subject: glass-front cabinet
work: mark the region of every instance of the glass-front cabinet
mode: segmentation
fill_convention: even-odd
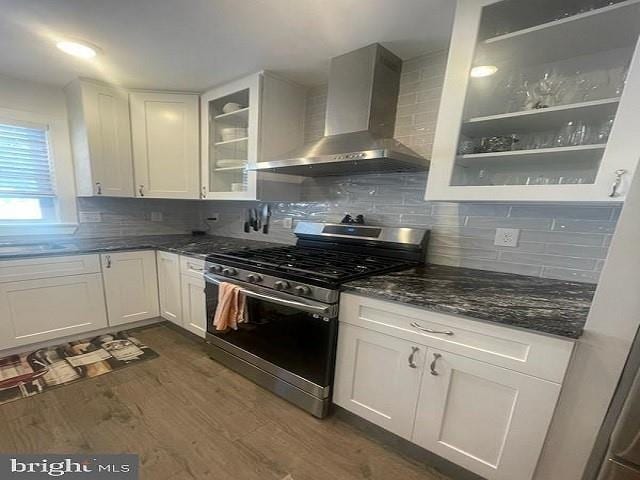
[[[275,180],[267,175],[259,174],[254,170],[255,166],[267,156],[273,157],[299,146],[303,141],[303,134],[305,91],[302,87],[263,71],[213,89],[201,96],[202,170],[201,198],[210,199],[227,199],[248,200],[267,199],[261,193],[261,183]],[[272,149],[274,137],[282,140]],[[284,128],[288,136],[281,135]],[[263,189],[270,192],[277,189]]]
[[[640,64],[637,46],[640,29],[640,0],[503,0],[459,0],[439,114],[426,196],[427,200],[488,201],[623,201],[640,154]]]

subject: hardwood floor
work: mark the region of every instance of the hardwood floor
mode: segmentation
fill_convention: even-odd
[[[442,476],[425,466],[396,454],[365,436],[347,423],[335,417],[318,420],[211,360],[200,343],[162,324],[136,332],[137,336],[160,354],[159,358],[0,407],[0,452],[35,452],[66,453],[83,452],[108,453],[128,452],[140,454],[141,479],[157,480],[172,479],[295,480],[358,479],[447,480]]]

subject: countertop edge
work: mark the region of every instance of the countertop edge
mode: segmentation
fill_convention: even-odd
[[[563,332],[553,331],[544,328],[536,328],[536,326],[515,324],[504,321],[497,320],[493,317],[465,313],[459,310],[461,309],[438,304],[427,305],[417,302],[403,301],[399,299],[394,299],[389,296],[373,295],[364,289],[351,286],[342,286],[341,293],[350,294],[366,298],[372,298],[380,301],[392,303],[430,312],[439,313],[474,321],[503,327],[555,338],[573,342],[578,342],[584,333],[584,327],[577,331],[575,330],[571,331],[567,330]]]

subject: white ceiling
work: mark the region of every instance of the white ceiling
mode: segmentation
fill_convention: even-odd
[[[0,0],[0,74],[63,86],[77,76],[96,78],[130,87],[198,91],[262,69],[269,69],[306,85],[313,85],[325,82],[328,58],[378,41],[404,59],[447,47],[455,2],[451,0]],[[70,37],[85,40],[97,45],[104,51],[90,62],[70,57],[54,48],[56,40]]]

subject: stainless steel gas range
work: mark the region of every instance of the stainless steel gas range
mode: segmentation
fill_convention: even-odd
[[[382,273],[410,268],[424,262],[428,231],[409,228],[393,228],[346,224],[327,224],[306,222],[297,224],[295,233],[298,238],[296,245],[258,249],[248,249],[207,256],[205,268],[207,315],[207,340],[213,358],[320,418],[326,416],[330,404],[338,326],[339,285],[352,280]],[[227,282],[240,286],[246,303],[246,322],[238,324],[238,329],[216,330],[212,322],[218,303],[219,284]]]

